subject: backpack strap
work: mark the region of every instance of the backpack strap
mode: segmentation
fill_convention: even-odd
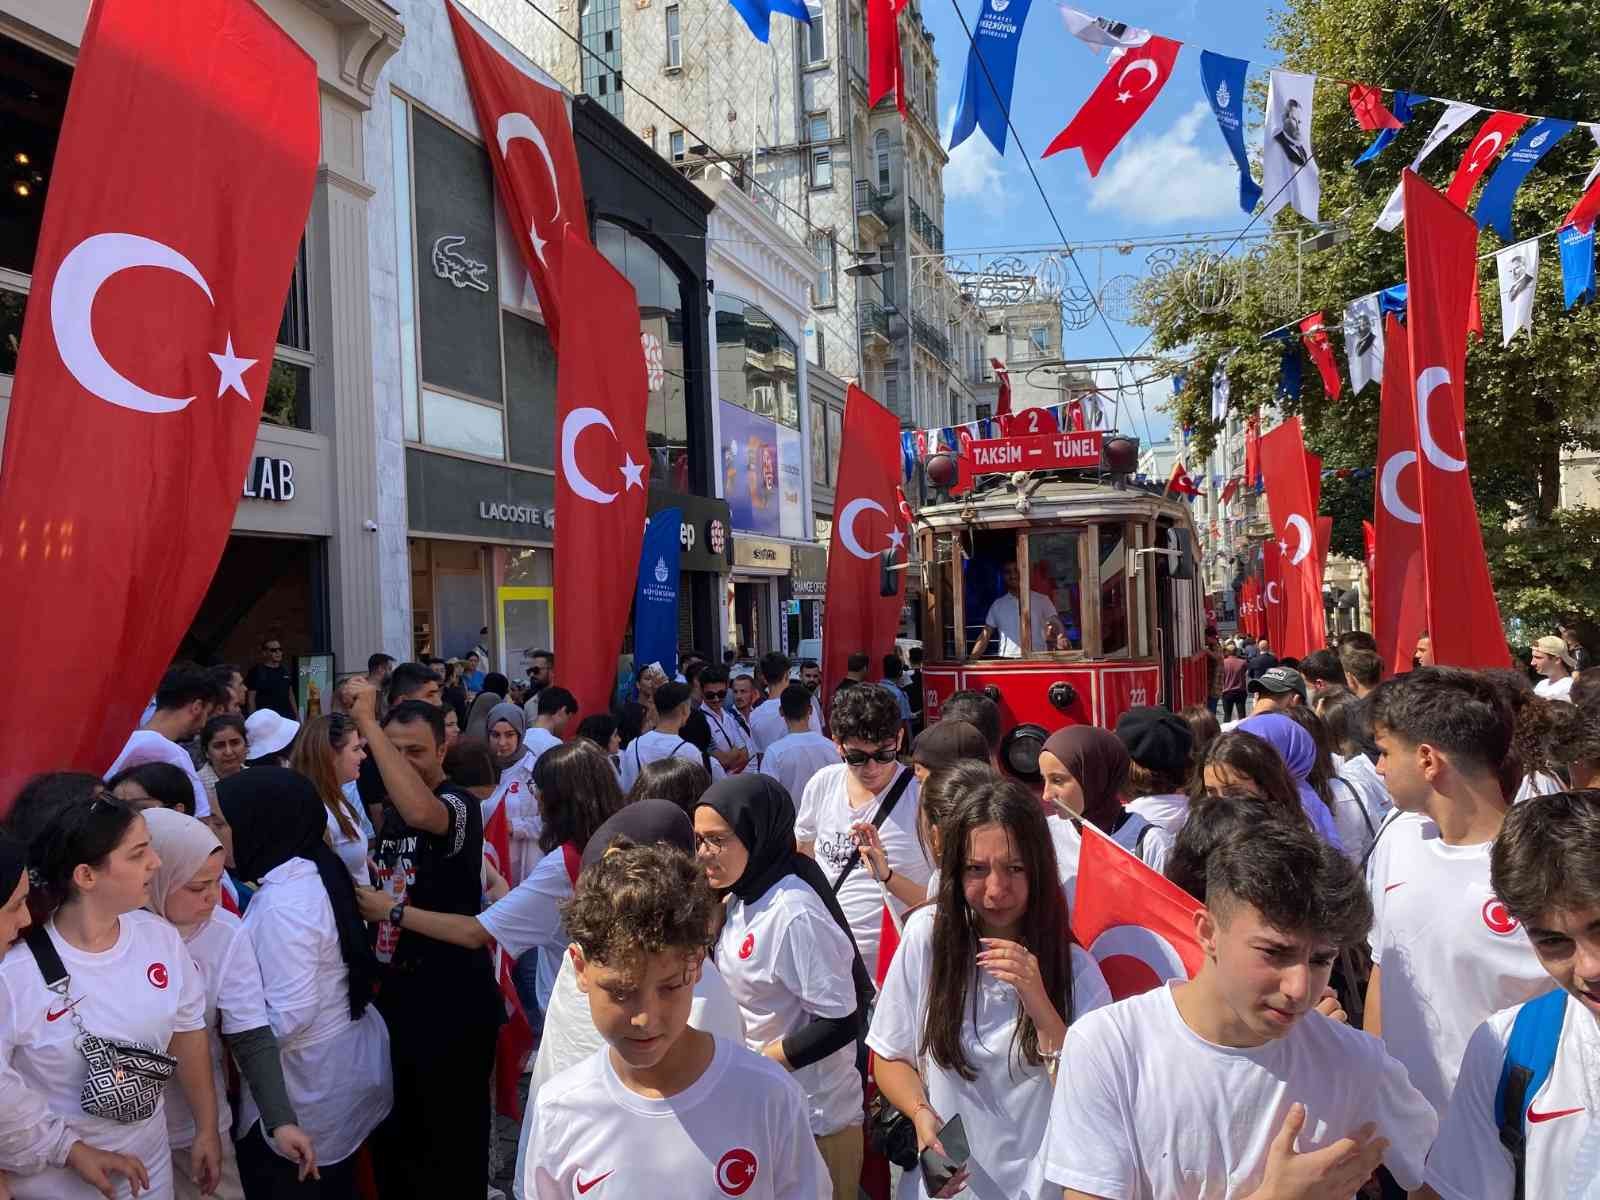
[[[1338,775],[1334,775],[1329,779],[1330,784],[1337,783],[1341,785],[1349,792],[1350,796],[1366,826],[1369,837],[1375,837],[1376,833],[1366,807],[1359,794],[1352,784]]]
[[[1515,1177],[1514,1200],[1526,1200],[1526,1114],[1529,1104],[1548,1078],[1554,1064],[1566,1009],[1566,991],[1558,988],[1524,1004],[1514,1020],[1495,1099],[1495,1118],[1500,1140],[1512,1157]]]

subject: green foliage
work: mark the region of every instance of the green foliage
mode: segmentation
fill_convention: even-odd
[[[1593,90],[1600,71],[1590,6],[1567,0],[1338,0],[1290,0],[1275,19],[1273,44],[1286,68],[1318,73],[1313,141],[1322,179],[1321,218],[1350,232],[1347,240],[1325,251],[1298,253],[1296,243],[1313,229],[1286,207],[1276,218],[1276,236],[1245,274],[1238,299],[1219,314],[1199,313],[1185,294],[1182,267],[1148,282],[1140,294],[1141,316],[1154,330],[1152,342],[1187,379],[1173,412],[1205,454],[1220,431],[1209,416],[1212,369],[1226,352],[1234,408],[1254,412],[1273,404],[1284,343],[1261,340],[1261,333],[1318,309],[1338,325],[1347,302],[1404,279],[1403,229],[1388,234],[1372,226],[1393,186],[1443,110],[1440,104],[1420,105],[1410,123],[1373,163],[1350,165],[1373,136],[1354,122],[1341,80],[1351,79],[1510,110],[1582,120],[1600,119],[1600,98]],[[1516,591],[1506,613],[1539,611],[1538,586],[1561,590],[1561,563],[1547,563],[1547,582],[1521,590],[1514,581],[1536,543],[1573,523],[1557,513],[1562,446],[1595,446],[1600,434],[1600,307],[1564,311],[1558,250],[1553,237],[1541,243],[1541,269],[1532,331],[1502,348],[1494,262],[1480,261],[1480,303],[1487,335],[1469,349],[1466,402],[1469,456],[1475,492],[1496,579]],[[1341,399],[1331,403],[1302,349],[1302,397],[1278,411],[1303,416],[1309,448],[1323,455],[1326,467],[1372,468],[1376,455],[1379,386],[1352,396],[1340,333],[1330,335],[1344,383]],[[1554,229],[1578,196],[1597,147],[1581,125],[1545,158],[1517,194],[1513,229],[1518,240]],[[1362,519],[1371,517],[1372,480],[1327,479],[1323,510],[1335,517],[1334,549],[1359,557]],[[1431,183],[1444,187],[1482,118],[1475,118],[1437,150],[1423,169]],[[1500,248],[1496,233],[1483,231],[1480,254]],[[1587,567],[1600,562],[1589,542]]]
[[[1600,609],[1600,508],[1579,507],[1558,509],[1549,524],[1537,530],[1496,529],[1488,532],[1488,548],[1502,619],[1509,624],[1520,619],[1531,637],[1542,635],[1583,616],[1592,618]]]

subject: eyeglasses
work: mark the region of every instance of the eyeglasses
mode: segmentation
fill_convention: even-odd
[[[703,835],[698,833],[693,836],[697,850],[715,854],[719,854],[732,839],[732,835],[713,834]]]
[[[886,764],[894,762],[899,754],[896,746],[887,746],[870,752],[858,750],[842,750],[842,758],[847,765],[853,768],[859,768],[864,766],[869,762],[881,764]]]
[[[705,700],[719,702],[726,697],[728,690],[726,687],[718,690],[703,690],[702,695]]]

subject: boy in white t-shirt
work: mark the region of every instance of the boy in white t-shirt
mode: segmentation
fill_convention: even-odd
[[[1513,718],[1497,689],[1480,675],[1459,669],[1430,667],[1387,682],[1372,694],[1372,718],[1380,756],[1377,766],[1400,814],[1382,827],[1367,861],[1367,881],[1376,914],[1370,940],[1374,965],[1367,992],[1364,1023],[1407,1068],[1412,1082],[1443,1116],[1469,1036],[1487,1016],[1549,989],[1549,980],[1517,922],[1490,890],[1490,849],[1508,810],[1497,772],[1510,747]]]
[[[522,1194],[540,1200],[598,1199],[668,1195],[685,1200],[817,1200],[828,1178],[810,1131],[804,1094],[780,1065],[733,1042],[688,1028],[694,986],[705,958],[715,901],[696,862],[676,849],[656,845],[614,850],[584,871],[563,917],[573,942],[568,951],[605,1047],[544,1083],[533,1100]]]
[[[1479,1025],[1468,1042],[1445,1117],[1427,1164],[1421,1200],[1510,1200],[1515,1196],[1592,1199],[1600,1196],[1600,791],[1535,796],[1512,807],[1490,855],[1494,892],[1512,920],[1520,924],[1546,972],[1559,985],[1549,997],[1498,1012]],[[1523,1187],[1518,1189],[1515,1161],[1501,1136],[1501,1089],[1514,1028],[1520,1022],[1545,1021],[1554,1039],[1548,1056],[1530,1056],[1516,1065],[1549,1068],[1531,1077],[1515,1110],[1504,1115],[1523,1139]]]
[[[1308,1200],[1352,1196],[1382,1159],[1403,1185],[1420,1186],[1424,1156],[1438,1125],[1432,1109],[1377,1040],[1313,1011],[1340,952],[1365,936],[1373,910],[1354,866],[1309,829],[1283,821],[1220,842],[1206,858],[1206,907],[1195,915],[1195,934],[1205,957],[1197,975],[1092,1012],[1068,1028],[1044,1144],[1046,1180],[1064,1189],[1065,1200],[1168,1200],[1175,1197],[1227,1197],[1231,1200]]]

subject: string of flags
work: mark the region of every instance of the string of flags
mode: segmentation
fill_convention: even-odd
[[[1009,412],[1009,381],[1005,377],[1005,368],[996,361],[995,367],[1002,380],[999,410],[996,416],[961,424],[901,432],[902,471],[905,481],[912,479],[916,464],[937,453],[944,452],[970,455],[970,445],[973,441],[1082,431],[1086,429],[1086,413],[1082,400],[1072,399],[1056,405],[1032,407]]]

